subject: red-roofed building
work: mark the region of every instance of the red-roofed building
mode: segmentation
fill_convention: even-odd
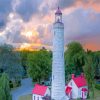
[[[88,88],[86,80],[84,76],[84,74],[79,75],[81,76],[75,77],[74,73],[73,75],[72,73],[72,78],[66,87],[66,94],[67,94],[69,98],[75,99],[80,98],[86,99],[87,97],[88,92]]]
[[[68,86],[67,86],[65,91],[68,97],[71,98],[71,97],[72,93],[71,95],[72,91],[72,87]]]
[[[48,87],[43,85],[35,84],[35,85],[32,91],[33,97],[32,96],[33,100],[44,100],[42,98],[47,95],[50,96],[50,91]]]

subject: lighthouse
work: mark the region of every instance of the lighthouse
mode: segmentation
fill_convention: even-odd
[[[52,85],[51,94],[52,100],[66,100],[65,97],[65,75],[64,60],[64,25],[62,21],[62,13],[59,7],[58,8],[55,14],[55,21],[53,25],[53,53],[52,68]]]

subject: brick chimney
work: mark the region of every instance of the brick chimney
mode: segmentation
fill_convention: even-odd
[[[74,73],[73,75],[72,73],[72,80],[75,76]]]

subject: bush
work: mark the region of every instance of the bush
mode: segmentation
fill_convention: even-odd
[[[95,88],[99,90],[100,90],[100,84],[95,84]]]
[[[13,84],[12,83],[9,84],[11,89],[12,87],[13,89]]]
[[[10,88],[13,88],[13,84],[12,81],[9,81],[9,84]]]

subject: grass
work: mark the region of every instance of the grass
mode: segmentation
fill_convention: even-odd
[[[30,94],[31,95],[27,95],[19,97],[19,100],[32,100],[32,95]]]
[[[100,100],[100,90],[95,89],[94,93],[95,91],[94,96],[94,100]],[[92,99],[88,99],[86,100],[90,100]]]
[[[96,100],[100,100],[100,90],[95,89],[95,96]]]
[[[24,95],[26,96],[22,96],[18,99],[21,100],[32,100],[32,95]],[[93,100],[100,100],[100,90],[95,89],[95,99]],[[86,100],[90,100],[92,99],[88,99]]]

